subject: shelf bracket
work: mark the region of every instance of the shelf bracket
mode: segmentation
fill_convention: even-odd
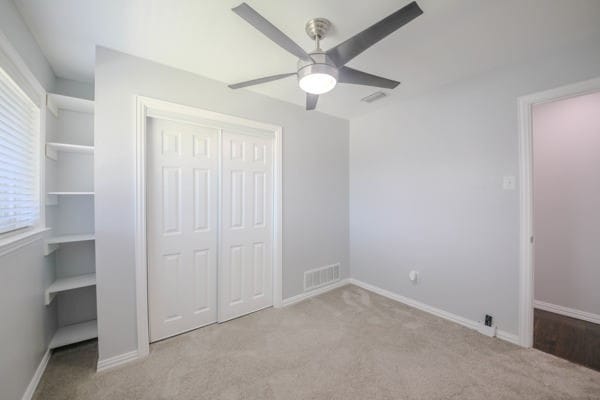
[[[59,248],[59,244],[50,243],[50,244],[46,242],[44,245],[44,255],[47,256],[54,252],[55,251]]]
[[[47,94],[46,97],[46,105],[48,109],[57,119],[58,117],[58,108],[56,104],[52,101],[52,97]]]
[[[50,146],[46,145],[46,157],[53,160],[58,160],[58,151],[54,149],[53,150]]]
[[[46,293],[45,296],[45,305],[47,306],[51,304],[51,303],[54,299],[56,295],[56,293]]]

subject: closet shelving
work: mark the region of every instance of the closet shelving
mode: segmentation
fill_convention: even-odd
[[[57,191],[55,192],[48,192],[48,195],[65,196],[92,196],[96,193],[92,192],[85,192],[65,191]]]
[[[59,154],[61,152],[75,153],[88,154],[94,154],[94,147],[92,146],[79,145],[64,143],[50,142],[46,144],[46,156],[51,159],[58,160]]]
[[[94,101],[86,99],[63,95],[59,94],[49,93],[47,99],[47,108],[58,118],[59,110],[62,109],[82,113],[90,114],[94,114]]]
[[[48,348],[52,349],[90,339],[97,338],[97,324],[96,320],[89,321],[70,325],[59,328],[53,337]]]
[[[55,307],[59,326],[50,343],[50,349],[98,337],[97,336],[95,293],[96,278],[94,262],[93,202],[95,194],[93,190],[93,124],[94,102],[90,100],[56,94],[47,94],[47,109],[52,115],[48,114],[47,123],[47,141],[45,145],[46,163],[46,210],[47,226],[52,227],[52,233],[45,241],[44,255],[54,257],[55,280],[45,289],[44,297],[45,305]]]
[[[45,304],[48,305],[52,302],[56,294],[66,291],[90,286],[95,286],[96,282],[96,276],[94,272],[90,274],[86,274],[57,279],[46,289],[45,296]]]
[[[59,248],[60,244],[73,243],[77,242],[94,241],[96,236],[93,234],[78,234],[74,235],[65,235],[52,237],[47,239],[45,243],[45,256],[50,254]]]
[[[46,205],[57,205],[59,201],[59,197],[72,196],[94,196],[95,194],[96,193],[90,191],[86,192],[63,191],[55,191],[57,192],[51,191],[53,192],[47,192],[47,196]]]

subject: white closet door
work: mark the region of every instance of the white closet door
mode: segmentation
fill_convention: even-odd
[[[150,119],[148,132],[147,213],[148,289],[150,340],[152,342],[215,322],[217,318],[217,252],[218,220],[217,216],[218,186],[218,130],[214,129],[157,119]]]
[[[225,321],[273,305],[272,279],[273,183],[272,169],[273,159],[272,139],[240,134],[224,131],[222,138],[222,203],[219,284],[219,322]]]

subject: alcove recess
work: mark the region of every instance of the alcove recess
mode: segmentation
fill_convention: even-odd
[[[56,307],[57,324],[58,328],[50,343],[50,349],[90,339],[97,337],[96,308],[96,295],[94,213],[94,101],[56,94],[47,94],[47,101],[45,158],[46,183],[46,225],[52,229],[45,243],[45,256],[54,258],[54,281],[46,290],[44,297],[47,307]]]

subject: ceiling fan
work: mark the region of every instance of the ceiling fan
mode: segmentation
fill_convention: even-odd
[[[307,93],[306,98],[306,110],[315,110],[319,95],[332,90],[338,82],[352,84],[371,86],[392,89],[398,86],[400,82],[359,71],[345,66],[352,59],[393,32],[422,14],[422,8],[414,1],[347,40],[324,52],[320,47],[320,42],[326,35],[331,25],[329,20],[322,18],[315,18],[308,21],[305,27],[306,32],[311,39],[315,41],[315,48],[312,52],[308,53],[246,3],[243,3],[231,10],[281,47],[299,58],[297,66],[297,72],[278,74],[229,85],[233,89],[237,89],[290,77],[297,76],[300,88]]]

